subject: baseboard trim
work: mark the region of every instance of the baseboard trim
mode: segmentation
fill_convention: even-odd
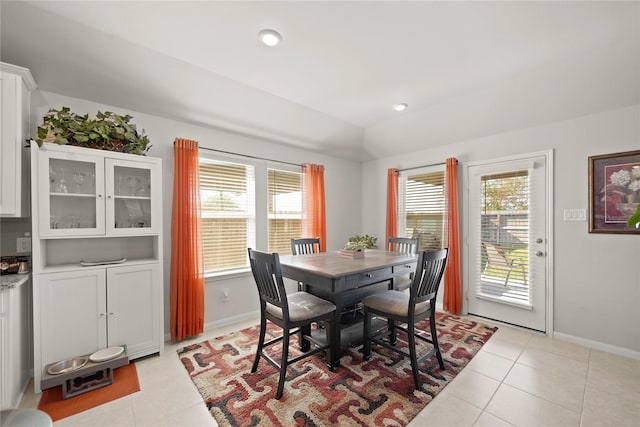
[[[260,323],[259,322],[260,311],[256,310],[251,312],[243,313],[239,315],[228,317],[224,319],[212,321],[204,324],[204,328],[203,332],[207,332],[212,330],[218,327],[222,327],[234,323],[239,322],[253,318],[256,319],[256,324]],[[165,343],[171,342],[171,337],[170,333],[164,333]]]
[[[579,337],[559,332],[554,332],[553,337],[560,340],[577,344],[594,349],[626,357],[637,360],[640,360],[640,352],[629,349],[600,342]]]
[[[223,327],[234,323],[243,321],[251,319],[256,319],[258,324],[259,322],[260,310],[255,310],[255,311],[244,313],[234,316],[228,317],[223,319],[217,320],[204,324],[204,331],[209,331],[215,328]]]

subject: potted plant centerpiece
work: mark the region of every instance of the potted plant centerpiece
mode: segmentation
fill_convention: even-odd
[[[377,238],[366,235],[361,236],[359,235],[354,235],[349,238],[346,246],[341,249],[341,254],[347,256],[354,258],[364,258],[365,249],[371,249],[376,247]]]
[[[43,124],[38,126],[36,142],[40,146],[46,142],[56,143],[62,145],[66,144],[90,148],[134,154],[145,155],[151,146],[149,139],[143,130],[138,132],[135,124],[130,122],[133,117],[129,115],[121,115],[111,112],[98,112],[95,118],[89,118],[88,114],[84,115],[79,115],[73,112],[67,107],[63,106],[61,110],[51,108],[43,118]]]

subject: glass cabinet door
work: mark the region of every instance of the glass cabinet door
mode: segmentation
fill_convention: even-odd
[[[47,152],[39,158],[40,172],[39,176],[40,200],[40,218],[39,223],[41,236],[48,237],[57,237],[104,234],[105,228],[103,187],[104,189],[103,173],[104,167],[102,158],[74,154]]]
[[[160,182],[160,176],[159,169],[156,164],[113,159],[106,159],[106,192],[107,196],[106,215],[106,228],[107,234],[123,235],[156,233],[161,226],[160,221],[161,206],[156,206],[160,189],[158,186]]]

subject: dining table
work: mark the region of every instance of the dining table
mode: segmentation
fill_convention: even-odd
[[[330,336],[331,360],[327,362],[332,370],[339,366],[341,353],[346,348],[359,346],[363,340],[363,329],[361,321],[342,323],[343,308],[356,305],[366,296],[392,288],[395,279],[415,271],[417,262],[417,255],[400,253],[386,250],[366,249],[363,258],[355,258],[337,251],[332,251],[309,254],[280,256],[281,271],[284,277],[304,284],[305,291],[331,302],[336,306]],[[313,338],[322,340],[321,333]]]

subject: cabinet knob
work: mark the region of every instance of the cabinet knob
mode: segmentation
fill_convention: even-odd
[[[113,312],[109,312],[110,317],[111,315],[115,315],[114,314]]]
[[[405,265],[405,268],[410,269],[413,267],[410,265]]]
[[[107,198],[110,199],[112,198],[112,195],[108,195]]]
[[[104,317],[105,315],[105,313],[100,313],[100,315],[99,313],[100,317]]]
[[[370,278],[372,277],[372,274],[371,273],[367,273],[366,272],[365,277]]]
[[[102,194],[97,194],[97,198],[102,198]]]

